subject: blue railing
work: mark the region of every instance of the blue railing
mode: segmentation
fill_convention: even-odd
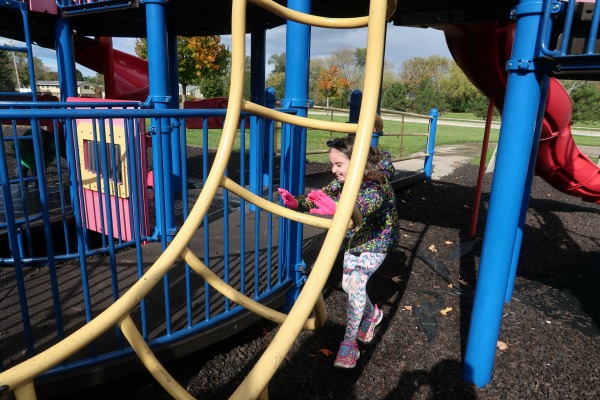
[[[598,51],[598,30],[600,22],[600,9],[595,2],[577,2],[573,0],[567,1],[545,0],[542,9],[543,15],[541,19],[541,36],[540,49],[541,55],[549,59],[540,61],[550,63],[551,69],[558,73],[588,71],[595,71],[600,61],[600,51]],[[586,35],[582,36],[578,33],[583,29],[576,29],[577,26],[585,26]],[[527,7],[521,5],[517,7]]]
[[[183,223],[208,174],[211,154],[208,143],[210,134],[207,117],[224,116],[227,110],[149,110],[134,102],[60,102],[50,103],[0,102],[0,116],[3,126],[3,149],[0,153],[0,181],[2,190],[0,220],[0,268],[5,290],[11,293],[0,306],[3,317],[0,323],[1,368],[5,369],[44,350],[89,321],[109,306],[139,278],[165,248],[153,234],[156,209],[165,199],[154,197],[153,183],[162,179],[180,179],[182,192],[174,194],[179,225]],[[260,302],[289,287],[291,277],[277,263],[277,240],[271,237],[277,224],[268,213],[250,211],[243,199],[221,190],[189,246],[203,256],[203,262],[229,284]],[[150,346],[164,345],[198,333],[239,314],[242,310],[217,293],[184,265],[172,270],[132,315]],[[118,328],[89,345],[87,354],[79,354],[67,363],[50,371],[48,375],[93,364],[132,353]],[[152,120],[160,126],[162,119],[178,121],[181,149],[149,148],[145,121]],[[182,166],[180,176],[162,176],[161,168],[153,169],[151,151],[177,153]],[[246,187],[247,153],[252,151],[248,145],[245,119],[254,117],[244,114],[240,126],[239,183]],[[186,145],[189,135],[201,135],[201,146],[192,157]],[[186,119],[204,117],[205,125],[201,131],[186,129]],[[267,194],[256,193],[272,201],[275,176],[271,168]],[[256,242],[245,236],[250,226]],[[35,168],[29,163],[27,159],[35,159]],[[263,239],[264,230],[271,233]]]

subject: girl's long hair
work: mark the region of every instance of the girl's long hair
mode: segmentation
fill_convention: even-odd
[[[377,148],[371,146],[369,152],[365,168],[364,179],[375,180],[381,182],[385,179],[385,175],[380,172],[378,164],[384,158],[384,154]],[[343,137],[327,142],[327,147],[334,148],[344,154],[350,160],[354,146],[354,136],[346,136],[348,137]]]

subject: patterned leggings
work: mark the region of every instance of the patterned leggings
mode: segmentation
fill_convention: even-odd
[[[344,291],[348,294],[347,319],[347,324],[344,339],[346,341],[356,340],[358,329],[363,316],[371,317],[374,311],[374,307],[369,298],[366,291],[367,282],[370,277],[379,267],[386,257],[386,253],[377,253],[363,252],[358,257],[346,252],[344,253],[342,287]]]

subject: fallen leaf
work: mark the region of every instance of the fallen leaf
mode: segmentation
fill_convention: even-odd
[[[392,278],[391,279],[393,282],[397,283],[401,282],[401,277],[399,276],[395,276]]]
[[[427,248],[429,249],[429,250],[433,252],[437,252],[437,251],[434,244],[433,244]]]
[[[329,349],[323,348],[319,350],[319,354],[320,353],[326,356],[327,357],[331,356],[332,354],[333,356],[333,351],[332,353]]]
[[[508,345],[504,342],[500,341],[497,341],[497,348],[500,350],[506,350],[508,349]]]
[[[458,281],[461,285],[466,286],[468,286],[468,282],[462,279],[459,279]]]
[[[408,238],[409,236],[407,234],[403,234],[403,237]]]
[[[449,283],[448,286],[448,288],[453,288],[453,284],[451,283]]]
[[[412,311],[413,307],[411,306],[404,306],[404,309],[408,311]]]
[[[447,307],[447,308],[441,310],[440,312],[442,315],[447,316],[447,315],[451,310],[452,312],[452,308],[451,307]]]
[[[447,245],[451,245],[454,243],[452,241],[448,240],[447,239],[444,243]]]

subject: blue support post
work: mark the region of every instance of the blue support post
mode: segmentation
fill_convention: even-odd
[[[286,69],[285,96],[282,100],[282,108],[297,108],[297,116],[306,117],[312,102],[308,99],[308,85],[310,50],[310,42],[311,26],[288,20],[286,34]],[[303,193],[306,162],[305,158],[306,150],[306,128],[285,124],[282,133],[281,156],[281,186],[295,195]],[[287,306],[291,307],[305,278],[305,266],[302,260],[302,242],[303,230],[301,224],[288,220],[283,220],[280,239],[280,265],[287,270],[289,275],[295,278],[296,291],[290,291],[287,302]],[[290,0],[287,5],[290,9],[310,14],[311,2],[304,0]]]
[[[361,106],[362,96],[362,91],[357,89],[351,92],[350,100],[347,104],[349,107],[349,123],[357,123],[359,118]]]
[[[467,381],[480,387],[490,383],[505,298],[518,227],[526,189],[528,169],[532,152],[537,111],[541,99],[540,77],[535,71],[534,57],[538,55],[538,33],[543,3],[536,0],[522,0],[513,12],[517,20],[512,55],[512,59],[507,62],[508,78],[498,149],[496,168],[492,184],[489,209],[485,232],[471,321],[465,355],[463,377]]]
[[[174,109],[179,109],[180,104],[179,97],[178,61],[178,42],[177,35],[168,32],[168,46],[169,64],[168,62],[169,90],[171,96],[169,108]],[[173,165],[172,170],[173,191],[176,193],[181,193],[183,184],[182,179],[182,156],[181,152],[182,148],[181,143],[180,123],[178,118],[171,118],[172,131],[171,138],[172,161]]]
[[[545,77],[542,84],[541,99],[538,111],[531,155],[528,169],[527,178],[522,207],[519,219],[519,225],[516,236],[514,249],[505,298],[505,302],[510,302],[512,297],[516,275],[526,218],[529,202],[536,161],[545,109],[549,86],[549,78]]]
[[[165,118],[158,118],[153,121],[150,130],[153,134],[152,139],[154,175],[155,179],[156,219],[156,230],[154,236],[160,237],[164,247],[175,236],[176,230],[174,214],[174,200],[172,178],[173,173],[171,143],[171,131],[170,120]],[[169,90],[169,69],[167,65],[168,58],[167,47],[167,27],[165,11],[166,0],[144,0],[140,2],[146,6],[146,24],[148,45],[149,101],[156,110],[167,109],[171,100]]]
[[[433,164],[433,159],[435,146],[435,142],[437,130],[437,122],[439,115],[438,109],[434,108],[430,110],[429,114],[432,118],[430,122],[429,129],[429,139],[427,143],[427,147],[426,151],[428,155],[426,157],[424,163],[424,170],[426,181],[431,181],[432,176]]]
[[[251,116],[250,133],[250,171],[252,172],[249,177],[250,190],[256,195],[261,196],[263,189],[263,175],[265,172],[265,154],[266,148],[265,144],[268,137],[265,137],[264,127],[264,119],[261,117]],[[266,64],[265,60],[266,38],[266,31],[262,29],[252,31],[251,36],[251,101],[260,105],[264,105],[265,72]],[[255,212],[256,206],[250,205],[250,210]]]
[[[55,23],[56,47],[57,56],[56,57],[60,88],[61,101],[66,101],[66,97],[75,97],[78,95],[77,88],[76,76],[75,57],[72,34],[72,30],[69,21],[63,18],[58,18]]]

